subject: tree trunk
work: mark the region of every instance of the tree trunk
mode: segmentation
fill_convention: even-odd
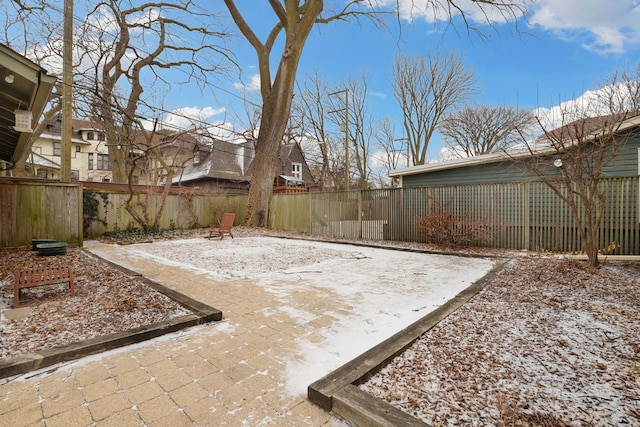
[[[293,98],[293,87],[299,54],[290,68],[281,64],[276,80],[269,96],[265,98],[263,105],[263,114],[256,144],[256,149],[248,198],[245,224],[254,227],[266,227],[268,223],[269,210],[275,177],[278,172],[280,149],[290,112],[291,103]]]

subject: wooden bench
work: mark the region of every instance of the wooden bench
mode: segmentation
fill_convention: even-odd
[[[23,270],[14,270],[14,297],[13,308],[19,308],[19,302],[20,290],[24,288],[67,282],[69,282],[71,296],[75,296],[75,286],[72,266],[63,266],[59,267],[52,267]]]

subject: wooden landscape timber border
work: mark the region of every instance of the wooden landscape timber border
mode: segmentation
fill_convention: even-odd
[[[132,270],[123,267],[102,258],[94,254],[90,254],[127,275],[136,278],[151,288],[167,296],[192,312],[192,313],[149,325],[86,340],[60,347],[44,350],[36,353],[0,360],[0,379],[19,375],[61,363],[152,339],[166,334],[209,322],[222,320],[223,312],[153,281]]]
[[[446,303],[416,322],[310,385],[308,389],[308,399],[324,409],[357,426],[377,427],[416,426],[430,426],[382,400],[372,396],[357,387],[364,383],[389,363],[392,359],[406,350],[422,335],[471,299],[487,285],[508,264],[508,260],[499,262],[492,270]]]

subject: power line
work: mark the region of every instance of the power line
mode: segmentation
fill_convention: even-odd
[[[173,68],[172,70],[182,73],[187,77],[195,80],[197,84],[210,87],[238,99],[244,103],[251,105],[261,109],[261,105],[249,100],[245,97],[239,95],[225,88],[221,87],[206,80],[200,79],[199,76],[192,74],[181,68]],[[109,35],[115,39],[119,36],[119,34],[102,28],[92,23],[89,19],[83,20],[74,16],[73,19],[82,26],[92,28],[97,32]],[[174,111],[169,111],[159,107],[147,105],[148,108],[153,111],[157,111],[181,117],[191,121],[197,121],[210,127],[215,127],[216,125],[178,113]],[[62,14],[65,12],[56,5],[49,5],[49,9]],[[136,47],[136,50],[147,55],[150,54],[142,48]],[[74,83],[74,86],[83,87]],[[121,95],[119,99],[125,99]]]

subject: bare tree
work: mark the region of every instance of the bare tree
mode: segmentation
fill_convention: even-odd
[[[373,168],[372,176],[375,180],[378,187],[387,187],[391,184],[387,175],[389,171],[407,165],[408,159],[406,152],[405,138],[399,137],[396,130],[395,126],[389,117],[385,117],[377,121],[372,136],[375,139],[378,150],[372,153],[371,160]]]
[[[114,182],[127,182],[129,158],[135,149],[134,141],[139,132],[144,132],[141,110],[153,111],[153,106],[146,104],[143,96],[145,86],[167,84],[162,75],[162,69],[181,69],[185,74],[185,81],[197,78],[205,82],[209,73],[218,71],[218,67],[211,56],[227,56],[228,52],[216,43],[226,35],[205,27],[190,26],[185,22],[194,22],[189,17],[213,19],[210,13],[201,11],[191,0],[156,3],[146,3],[136,7],[119,0],[107,0],[97,3],[85,20],[83,35],[78,42],[83,44],[86,62],[91,64],[93,72],[87,75],[83,87],[90,89],[89,106],[97,117],[101,118],[109,143],[109,152]],[[200,39],[191,45],[184,44],[187,39]],[[112,30],[103,31],[105,27]]]
[[[637,123],[640,112],[638,97],[640,85],[640,67],[635,74],[615,72],[605,79],[606,84],[603,88],[589,92],[588,98],[576,103],[566,103],[560,113],[560,126],[550,130],[545,128],[545,123],[559,121],[537,117],[538,122],[544,134],[532,142],[523,136],[524,156],[506,152],[519,164],[545,184],[569,207],[590,265],[594,267],[599,266],[598,230],[602,223],[604,211],[605,189],[600,183],[608,168],[613,167],[612,163],[631,135],[626,128]]]
[[[605,78],[601,89],[597,92],[600,104],[605,104],[604,107],[608,111],[620,113],[625,112],[631,113],[640,112],[640,61],[636,66],[633,72],[626,71],[620,72],[616,72]]]
[[[438,131],[443,135],[444,145],[452,157],[464,158],[501,151],[520,141],[521,134],[528,132],[535,123],[535,118],[529,110],[519,110],[513,107],[480,105],[468,105],[444,115],[438,127]]]
[[[263,114],[256,147],[256,155],[247,208],[246,224],[256,226],[266,226],[278,158],[279,146],[285,132],[291,108],[298,65],[309,34],[316,24],[323,24],[338,20],[345,21],[365,16],[375,19],[380,18],[381,9],[376,8],[381,3],[371,0],[351,0],[345,3],[338,3],[340,8],[334,11],[325,10],[325,0],[270,0],[269,3],[274,13],[275,20],[265,40],[261,40],[252,27],[245,19],[233,0],[224,0],[233,20],[241,32],[256,52],[260,73],[260,86]],[[489,11],[495,10],[510,18],[516,18],[525,9],[520,5],[499,0],[484,0],[480,2],[474,2],[472,7],[487,15],[487,22],[491,22]],[[470,29],[471,28],[466,20],[466,12],[462,9],[457,0],[436,0],[433,4],[439,4],[448,15],[460,13]],[[278,53],[273,52],[274,47],[282,46],[282,51]],[[281,33],[284,37],[283,43],[276,43]],[[272,58],[277,58],[277,66],[271,63]],[[263,25],[265,17],[261,17]]]
[[[298,89],[299,96],[295,99],[293,109],[300,118],[303,135],[308,135],[313,140],[317,142],[317,146],[309,148],[307,155],[307,160],[311,169],[316,171],[319,179],[319,190],[324,191],[334,188],[338,178],[336,171],[332,167],[332,160],[335,153],[335,137],[328,129],[326,120],[331,109],[329,102],[329,93],[331,93],[329,86],[317,72],[307,80],[304,86]]]
[[[356,188],[363,189],[369,188],[370,184],[369,180],[371,172],[370,158],[371,150],[372,133],[373,129],[371,113],[367,103],[369,78],[364,71],[360,77],[351,77],[346,80],[344,87],[348,88],[349,100],[349,107],[346,113],[349,114],[348,140],[350,155],[349,169],[353,163],[355,171],[355,175],[352,179],[356,183]]]
[[[625,144],[629,137],[629,132],[625,132],[631,114],[625,112],[597,117],[586,116],[578,120],[574,120],[577,111],[565,111],[562,118],[568,117],[566,124],[552,130],[544,130],[543,135],[533,142],[524,141],[525,153],[517,154],[510,152],[509,156],[551,189],[570,209],[586,255],[591,266],[595,267],[599,266],[598,253],[598,230],[603,221],[605,190],[600,184],[600,180],[606,172],[606,167],[610,165]]]
[[[3,18],[1,42],[34,62],[47,68],[48,74],[55,75],[60,75],[61,70],[54,65],[62,55],[60,41],[62,36],[60,23],[62,19],[60,11],[48,6],[44,0],[14,0],[8,2],[2,14]],[[50,122],[61,110],[60,96],[61,92],[61,82],[58,82],[49,97],[49,102],[45,111],[40,118],[29,138],[29,147],[37,140]],[[36,168],[30,168],[28,163],[32,153],[30,149],[25,150],[21,158],[16,161],[12,174],[16,176],[34,176]]]
[[[447,55],[438,53],[433,55],[429,55],[428,60],[421,56],[400,55],[396,57],[392,83],[395,96],[400,105],[403,115],[403,124],[413,165],[423,165],[427,160],[427,151],[430,140],[440,123],[445,113],[468,98],[475,91],[473,74],[465,66],[462,58],[454,53]]]
[[[125,203],[125,209],[144,232],[158,231],[165,204],[171,188],[173,180],[193,159],[194,155],[199,149],[199,143],[195,137],[197,129],[191,129],[178,131],[174,130],[170,131],[159,128],[157,119],[150,130],[142,129],[136,133],[135,142],[137,154],[131,158],[131,166],[126,169],[128,174],[126,182],[129,190],[129,195]],[[134,191],[133,185],[137,181],[134,177],[136,173],[147,173],[153,178],[145,194],[141,195]],[[189,226],[197,222],[197,218],[193,218]],[[151,197],[158,196],[152,204]],[[194,217],[195,213],[190,210],[189,214]],[[160,188],[157,184],[163,184]]]

